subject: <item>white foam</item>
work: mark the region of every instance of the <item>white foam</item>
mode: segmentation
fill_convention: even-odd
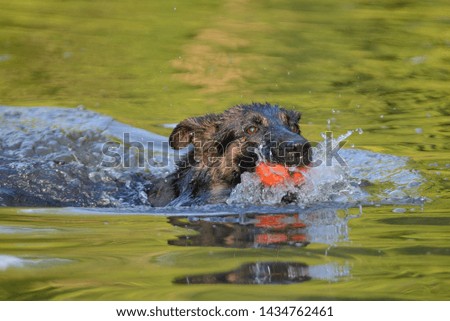
[[[314,148],[313,162],[321,165],[309,168],[303,175],[305,179],[303,184],[298,186],[288,183],[275,186],[264,186],[255,173],[243,173],[241,182],[232,192],[226,203],[231,204],[254,204],[273,205],[281,203],[286,194],[296,195],[296,203],[301,206],[307,206],[320,203],[332,203],[347,204],[364,203],[370,201],[383,201],[383,203],[409,202],[418,197],[417,189],[424,180],[418,172],[407,168],[407,158],[375,153],[356,149],[338,151],[339,155],[344,161],[343,163],[331,158],[327,160],[327,150],[325,140]],[[389,186],[376,195],[369,195],[361,186],[362,182],[376,184],[383,186]],[[351,136],[355,131],[360,133],[359,128],[354,131],[350,131],[329,142],[329,146],[334,147]],[[321,135],[326,140],[326,134]]]

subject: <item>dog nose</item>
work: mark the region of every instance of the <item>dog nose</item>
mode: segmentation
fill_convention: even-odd
[[[308,165],[311,161],[311,145],[308,141],[304,140],[298,140],[294,141],[283,142],[285,143],[279,146],[283,150],[279,151],[284,154],[286,158],[285,160],[286,164],[291,165]]]

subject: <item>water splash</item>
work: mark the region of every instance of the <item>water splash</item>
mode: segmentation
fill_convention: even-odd
[[[328,162],[327,157],[327,139],[331,138],[324,132],[321,137],[325,140],[318,144],[313,150],[313,160],[317,166],[311,167],[303,174],[305,179],[303,184],[296,186],[289,182],[275,186],[266,186],[260,183],[259,177],[252,173],[243,173],[242,181],[232,192],[226,203],[231,204],[253,204],[276,205],[284,202],[286,195],[291,199],[295,199],[295,203],[301,207],[309,206],[314,204],[323,203],[353,204],[384,203],[394,204],[399,203],[415,203],[425,201],[418,193],[418,188],[424,180],[417,171],[407,169],[407,158],[375,153],[367,151],[353,149],[347,150],[343,149],[338,152],[344,162],[334,161]],[[362,128],[349,131],[335,139],[328,140],[328,146],[338,146],[356,132],[362,134]],[[376,185],[380,187],[378,195],[372,195],[365,191],[363,186]]]
[[[121,207],[150,206],[145,192],[154,177],[163,177],[176,170],[173,151],[163,148],[167,143],[167,138],[117,122],[110,117],[80,108],[53,108],[45,107],[23,108],[0,106],[0,176],[2,184],[0,188],[0,205],[21,205],[93,207]],[[255,174],[243,173],[241,182],[232,192],[227,201],[228,205],[240,205],[277,206],[286,200],[286,195],[300,207],[306,207],[315,204],[332,203],[337,207],[374,202],[396,204],[423,202],[418,190],[424,179],[417,171],[408,169],[407,158],[354,149],[343,149],[338,152],[346,164],[335,161],[328,165],[326,143],[322,142],[314,148],[314,159],[326,160],[319,165],[311,168],[306,172],[304,185],[296,186],[292,184],[270,187],[261,184]],[[152,158],[143,160],[144,167],[138,166],[140,158],[131,153],[128,159],[130,166],[106,167],[102,165],[104,158],[102,147],[107,141],[120,141],[125,133],[129,133],[131,142],[140,142],[146,148],[148,142],[154,142]],[[356,132],[362,133],[361,128],[348,132],[330,142],[335,147]],[[372,185],[371,193],[366,192],[362,185]],[[118,150],[119,156],[125,159],[122,151]],[[211,211],[209,207],[198,211]],[[224,211],[226,207],[222,205],[219,211]],[[329,138],[323,133],[324,140]],[[149,155],[146,149],[144,155]]]
[[[327,137],[323,133],[324,142],[317,145],[313,150],[313,159],[318,166],[310,167],[303,175],[305,179],[303,184],[299,185],[295,185],[291,182],[287,182],[283,184],[274,186],[266,186],[260,183],[259,178],[253,173],[244,173],[240,184],[235,188],[227,201],[228,204],[250,203],[257,204],[274,205],[282,203],[287,194],[295,198],[297,204],[303,206],[314,203],[321,202],[354,202],[360,200],[365,194],[358,186],[358,181],[349,176],[348,172],[345,167],[338,164],[332,164],[328,167],[325,161],[326,155],[325,140]],[[353,133],[349,131],[332,142],[336,145],[347,138]]]
[[[174,162],[169,162],[163,167],[158,162],[158,157],[168,152],[161,148],[168,140],[164,137],[114,121],[111,117],[106,116],[80,108],[56,108],[44,107],[22,108],[0,106],[0,178],[2,183],[0,187],[0,206],[7,204],[11,206],[29,205],[50,206],[124,206],[149,205],[145,191],[150,175],[163,177],[175,169]],[[103,166],[105,158],[102,150],[105,143],[123,140],[124,133],[129,133],[130,141],[142,143],[145,148],[147,142],[153,142],[154,162],[143,161],[144,167],[140,167],[138,156],[132,152],[126,160],[122,150],[117,150],[120,159],[127,162],[131,165],[126,167],[120,165],[111,167]],[[167,157],[168,162],[174,159]]]

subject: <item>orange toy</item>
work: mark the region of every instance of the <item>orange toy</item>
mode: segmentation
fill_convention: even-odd
[[[286,167],[279,164],[261,163],[256,166],[256,172],[260,179],[262,183],[268,186],[273,186],[281,184],[285,182],[289,182],[298,185],[304,182],[304,178],[303,174],[307,169],[303,167],[298,167],[293,171]]]

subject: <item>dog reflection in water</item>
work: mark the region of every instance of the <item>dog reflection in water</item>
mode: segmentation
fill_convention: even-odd
[[[172,225],[182,227],[198,233],[179,236],[175,239],[167,241],[170,245],[181,246],[199,246],[237,248],[269,248],[292,247],[306,247],[309,243],[332,244],[348,237],[347,218],[339,216],[335,209],[320,209],[298,214],[251,214],[205,217],[170,217],[169,221]],[[335,281],[344,276],[350,275],[350,270],[348,266],[331,263],[320,265],[309,265],[299,262],[252,262],[232,270],[198,275],[188,275],[177,278],[172,282],[179,284],[206,284],[223,283],[246,284],[285,284],[305,282],[311,279],[318,279],[330,281]]]
[[[271,247],[283,245],[300,246],[306,246],[308,242],[304,230],[306,226],[297,215],[277,214],[279,215],[248,215],[237,218],[235,216],[186,221],[175,217],[168,218],[171,225],[180,226],[199,232],[196,236],[179,236],[177,240],[170,240],[169,245],[188,246],[214,246],[243,248],[254,247]],[[245,264],[235,270],[222,273],[200,275],[196,276],[185,276],[174,280],[175,283],[190,284],[233,283],[238,284],[285,284],[303,282],[309,280],[307,264],[297,263],[275,262],[258,262],[250,264]]]
[[[242,265],[238,269],[227,272],[221,273],[192,276],[187,276],[175,279],[173,283],[184,284],[218,284],[222,283],[239,284],[283,284],[298,283],[310,280],[309,272],[309,268],[306,264],[289,262],[259,262],[255,263]]]
[[[175,240],[168,240],[169,245],[184,246],[213,246],[241,248],[258,247],[274,247],[282,245],[287,245],[301,247],[306,246],[309,242],[305,230],[306,226],[300,218],[298,214],[278,214],[276,215],[247,215],[239,217],[234,216],[226,217],[212,217],[200,219],[185,219],[174,217],[169,217],[169,223],[175,226],[183,227],[187,229],[197,231],[197,235],[186,235],[180,236]]]

